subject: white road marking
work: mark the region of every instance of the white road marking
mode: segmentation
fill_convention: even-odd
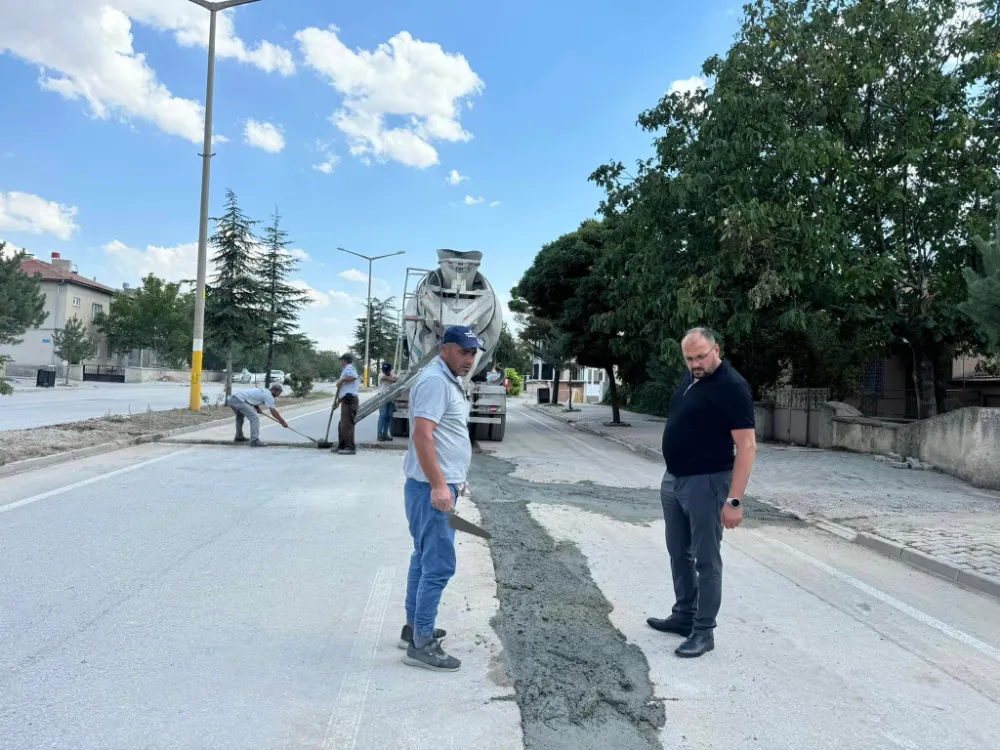
[[[540,425],[546,429],[575,442],[604,459],[606,459],[608,455],[606,450],[600,450],[594,447],[566,432],[555,428],[548,424],[533,417],[528,416],[526,412],[521,411],[519,415],[526,418],[530,421]]]
[[[335,705],[328,724],[322,750],[352,750],[356,747],[357,736],[364,710],[371,678],[374,658],[383,626],[395,571],[394,567],[379,567],[351,652]]]
[[[783,550],[789,554],[821,570],[831,576],[859,590],[897,610],[953,639],[973,648],[1000,663],[1000,650],[889,595],[882,591],[796,549],[755,529],[752,534]]]
[[[8,505],[0,506],[0,514],[55,496],[113,477],[134,471],[188,452],[193,449],[187,448],[135,464],[52,490],[17,501]]]

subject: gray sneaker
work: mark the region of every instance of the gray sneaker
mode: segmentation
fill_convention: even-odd
[[[250,447],[265,447],[267,444],[258,439],[251,439],[249,443]]]
[[[398,647],[402,650],[407,649],[411,642],[413,637],[413,629],[408,625],[404,625],[401,632],[400,638],[398,642]],[[441,642],[446,636],[446,631],[442,629],[435,629],[433,633],[433,637]]]
[[[343,449],[338,451],[339,456],[340,455],[355,455],[357,450],[353,449]]]
[[[411,666],[419,667],[438,672],[454,672],[460,670],[461,662],[457,658],[447,655],[442,649],[440,643],[437,639],[431,639],[422,649],[417,649],[412,642],[408,646],[406,655],[402,658],[404,663]]]

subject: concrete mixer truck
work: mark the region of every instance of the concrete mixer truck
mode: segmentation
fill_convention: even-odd
[[[408,410],[409,387],[422,369],[432,362],[439,352],[444,331],[451,325],[471,326],[483,343],[486,350],[480,352],[472,371],[465,381],[466,393],[470,403],[470,430],[474,439],[500,441],[504,438],[506,419],[506,387],[502,384],[495,385],[487,382],[486,375],[498,344],[502,325],[501,305],[486,277],[479,270],[483,254],[477,251],[465,252],[443,249],[437,251],[439,268],[432,270],[411,268],[407,270],[402,301],[400,335],[397,343],[394,368],[401,381],[391,391],[363,404],[355,420],[360,420],[391,398],[396,405],[390,432],[395,436],[407,436],[409,431]]]

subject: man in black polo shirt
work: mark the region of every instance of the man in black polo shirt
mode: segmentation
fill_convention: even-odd
[[[647,623],[656,630],[683,635],[687,638],[674,652],[681,657],[698,657],[714,648],[714,630],[721,603],[722,564],[721,547],[723,528],[734,529],[742,522],[742,499],[750,477],[755,453],[755,416],[752,392],[746,380],[722,358],[714,334],[706,328],[691,329],[681,342],[688,370],[671,399],[670,410],[661,446],[667,468],[661,487],[661,500],[666,526],[666,542],[670,558],[676,604],[668,618],[648,618]]]

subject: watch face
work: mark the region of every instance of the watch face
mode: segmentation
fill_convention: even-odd
[[[739,507],[741,503],[740,499],[732,498],[729,501],[733,508],[734,507]]]

